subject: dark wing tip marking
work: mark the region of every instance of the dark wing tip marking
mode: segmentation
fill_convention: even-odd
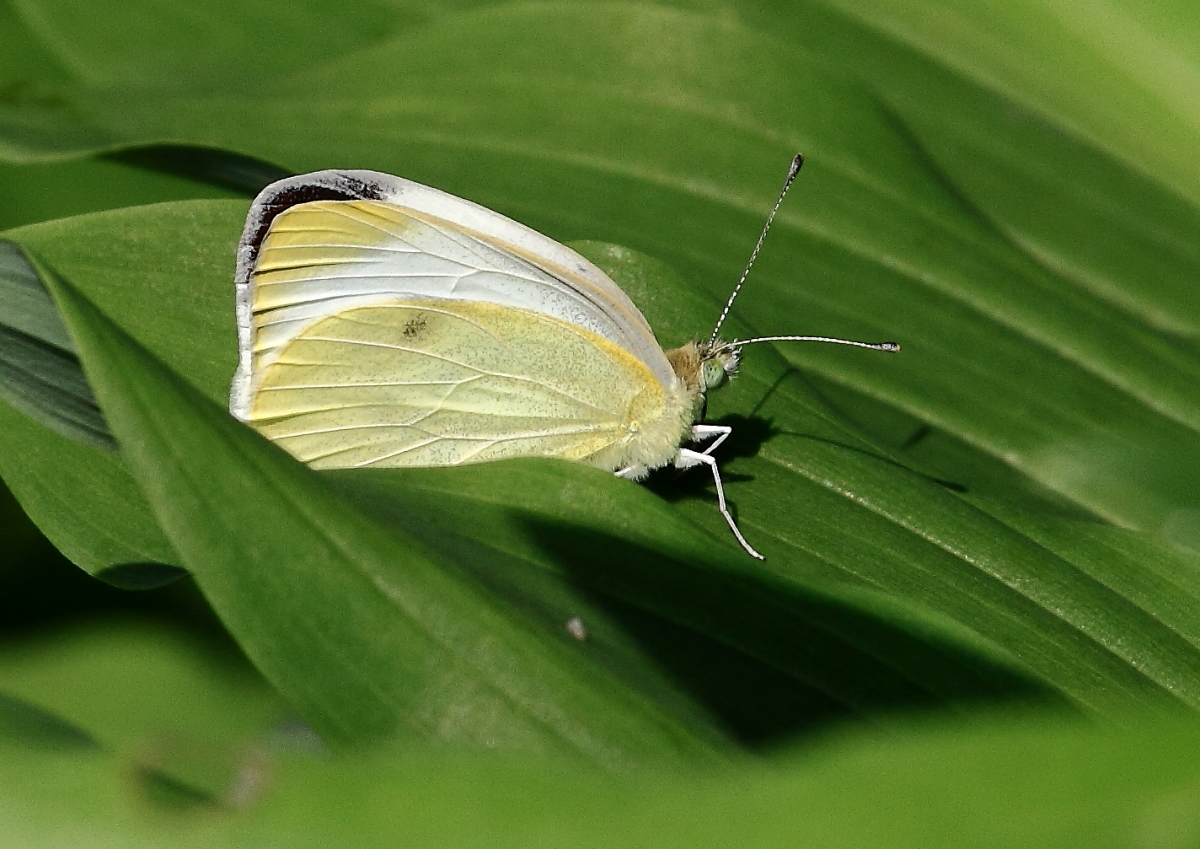
[[[276,217],[291,207],[317,201],[384,200],[384,194],[381,187],[368,181],[344,172],[336,172],[336,179],[313,179],[310,175],[282,180],[267,187],[256,197],[241,240],[242,248],[250,251],[252,269],[265,236]]]

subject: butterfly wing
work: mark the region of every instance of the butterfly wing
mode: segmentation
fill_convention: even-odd
[[[641,360],[664,387],[675,381],[672,369],[640,311],[605,274],[576,252],[506,217],[471,202],[410,181],[371,171],[324,171],[280,181],[265,189],[252,206],[239,248],[236,282],[240,359],[231,394],[231,412],[244,418],[253,391],[255,370],[268,363],[280,345],[313,321],[353,306],[424,296],[499,304],[539,312],[595,332]]]
[[[670,461],[690,421],[691,405],[642,315],[608,277],[571,250],[493,212],[429,188],[371,172],[322,172],[271,186],[253,206],[239,252],[238,316],[241,357],[231,394],[231,410],[306,462],[325,467],[459,464],[515,456],[555,456],[615,469],[634,463],[651,467]]]
[[[543,456],[582,461],[608,468],[618,468],[642,427],[663,418],[668,401],[658,383],[641,362],[604,338],[543,314],[480,302],[430,299],[357,307],[317,321],[284,344],[262,376],[247,419],[298,458],[317,467],[453,465],[522,456]]]

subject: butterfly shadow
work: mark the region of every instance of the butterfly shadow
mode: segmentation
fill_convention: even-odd
[[[728,471],[724,463],[733,458],[753,457],[758,454],[763,444],[775,435],[782,432],[773,426],[771,422],[761,417],[732,414],[705,423],[731,426],[732,432],[722,445],[712,453],[718,460],[722,480],[725,484],[753,481],[754,475]],[[667,502],[674,503],[687,498],[699,498],[716,503],[716,496],[711,475],[706,468],[697,466],[687,469],[666,468],[654,471],[641,484]]]

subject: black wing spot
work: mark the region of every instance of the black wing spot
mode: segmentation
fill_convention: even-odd
[[[410,320],[404,325],[403,332],[404,337],[409,340],[413,340],[422,335],[426,328],[427,324],[425,317],[423,313],[419,313],[417,316]]]

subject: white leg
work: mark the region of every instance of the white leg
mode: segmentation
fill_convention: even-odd
[[[641,467],[637,466],[628,466],[628,467],[615,471],[614,475],[621,478],[627,478],[625,479],[635,478],[641,470]]]
[[[762,555],[749,545],[743,536],[727,507],[722,483],[717,464],[716,459],[707,453],[699,452],[681,447],[675,465],[680,468],[688,468],[703,463],[709,466],[712,473],[718,499],[719,510],[738,541],[750,555],[760,560],[766,559]]]
[[[732,432],[732,426],[698,424],[692,426],[691,441],[701,443],[711,438],[716,437],[709,446],[700,453],[710,454],[726,440]]]

